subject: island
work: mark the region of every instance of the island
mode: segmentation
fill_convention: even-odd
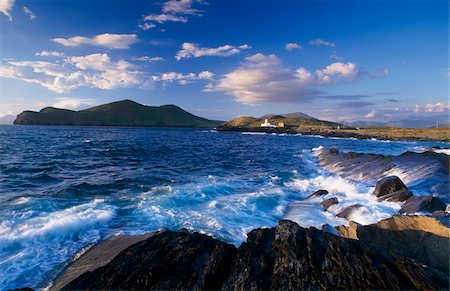
[[[19,114],[13,123],[16,125],[61,125],[84,126],[123,126],[146,127],[184,127],[207,128],[213,128],[221,124],[221,121],[210,120],[196,116],[174,105],[150,106],[140,104],[131,100],[122,100],[78,111],[48,107],[44,108],[38,112],[30,111],[25,111]]]

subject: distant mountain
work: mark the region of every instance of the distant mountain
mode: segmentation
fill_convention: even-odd
[[[0,117],[0,124],[13,124],[13,123],[16,118],[16,116],[14,115],[5,115],[7,116]]]
[[[349,126],[358,127],[379,127],[386,126],[386,124],[385,122],[373,121],[355,121],[353,122],[349,122],[345,124],[348,124]]]
[[[210,120],[193,115],[174,105],[152,106],[143,105],[130,100],[123,100],[102,105],[79,111],[75,111],[50,107],[44,108],[38,112],[30,111],[25,111],[18,115],[14,123],[17,125],[70,125],[93,126],[122,126],[155,127],[215,127],[222,122]]]
[[[261,117],[259,118],[263,119],[267,119],[272,118],[275,116],[281,116],[287,118],[292,118],[309,119],[314,119],[314,118],[308,115],[301,112],[293,112],[295,113],[279,114],[268,114]]]

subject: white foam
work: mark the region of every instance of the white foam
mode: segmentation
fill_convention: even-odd
[[[262,132],[243,132],[240,134],[247,135],[265,135],[268,133]]]

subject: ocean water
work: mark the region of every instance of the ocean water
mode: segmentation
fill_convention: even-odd
[[[321,227],[325,222],[334,225],[347,224],[347,220],[335,218],[335,213],[346,206],[359,203],[365,206],[351,218],[363,224],[375,222],[396,213],[401,206],[397,203],[377,202],[371,194],[375,185],[362,181],[347,180],[318,167],[314,149],[321,147],[335,147],[340,150],[397,155],[409,150],[421,150],[437,145],[445,147],[449,144],[434,142],[393,142],[329,138],[310,136],[216,132],[212,130],[192,129],[92,127],[0,126],[0,290],[27,286],[40,289],[48,287],[57,274],[75,257],[97,242],[116,234],[140,234],[164,228],[176,230],[183,227],[211,235],[219,239],[238,245],[246,239],[247,232],[254,228],[275,226],[280,218],[289,218],[305,226]],[[305,197],[318,189],[326,189],[339,198],[339,204],[325,213],[316,201],[303,201]],[[291,208],[296,203],[302,207]]]

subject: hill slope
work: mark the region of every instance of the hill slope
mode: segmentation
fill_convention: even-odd
[[[130,100],[124,100],[93,107],[85,110],[77,111],[47,107],[38,112],[29,111],[25,111],[18,115],[14,123],[18,125],[71,125],[94,126],[134,126],[157,127],[214,127],[220,124],[221,122],[206,119],[193,115],[174,105],[154,106],[148,106],[140,104]]]

